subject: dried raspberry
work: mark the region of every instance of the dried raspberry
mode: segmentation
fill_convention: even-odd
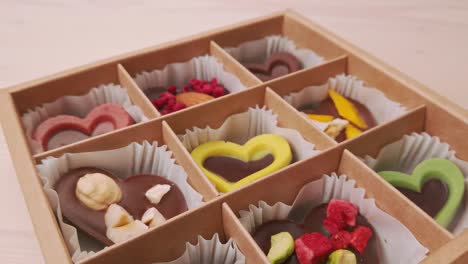
[[[296,255],[298,259],[301,264],[313,264],[318,263],[326,258],[330,254],[333,249],[330,239],[326,237],[320,233],[315,232],[313,233],[305,234],[295,240],[295,249]]]
[[[165,115],[171,113],[172,111],[166,108],[167,109],[162,110],[161,113],[163,115]]]
[[[172,110],[175,104],[176,104],[176,100],[175,97],[173,98],[169,98],[166,105],[166,108]]]
[[[200,82],[200,80],[196,79],[192,79],[192,81],[191,79],[189,83],[191,86],[195,86],[199,84]]]
[[[213,90],[212,93],[213,97],[218,98],[216,97],[220,97],[224,95],[224,88],[220,86],[216,86]]]
[[[370,238],[372,237],[373,233],[371,229],[367,227],[363,226],[359,226],[351,233],[351,237],[350,244],[358,251],[359,251],[362,255],[364,251]]]
[[[340,231],[330,237],[331,242],[334,250],[343,249],[347,248],[350,243],[351,239],[351,235],[349,232],[345,231]]]
[[[356,218],[358,211],[355,205],[347,201],[343,200],[331,200],[328,205],[327,210],[327,216],[323,223],[327,229],[332,235],[345,228],[348,226],[355,226],[356,222]]]
[[[218,84],[217,78],[212,78],[211,82],[209,83],[214,87],[216,87]]]
[[[186,108],[186,105],[182,103],[178,102],[176,102],[174,106],[173,105],[172,110],[176,111]]]
[[[175,95],[171,93],[167,92],[164,92],[160,94],[159,98],[175,98]]]
[[[204,93],[210,95],[211,95],[211,94],[213,90],[212,86],[209,84],[204,84],[202,87],[202,93]]]
[[[177,93],[177,87],[174,85],[172,85],[168,87],[167,90],[168,92],[174,95]]]
[[[161,99],[159,97],[158,99],[154,99],[152,100],[152,104],[158,109],[162,109],[164,107],[165,103],[166,102]]]
[[[190,92],[190,87],[188,86],[183,86],[182,88],[182,92]]]

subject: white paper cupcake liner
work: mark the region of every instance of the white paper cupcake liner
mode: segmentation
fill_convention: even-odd
[[[323,62],[325,60],[310,49],[297,49],[293,41],[284,36],[274,35],[261,39],[245,42],[236,47],[225,47],[226,52],[228,53],[237,60],[242,63],[263,63],[273,54],[279,52],[287,52],[293,54],[296,58],[300,60],[303,68],[307,68],[315,66]]]
[[[328,98],[328,88],[332,89],[344,96],[353,99],[367,107],[367,108],[372,114],[376,121],[377,125],[384,123],[397,118],[406,112],[406,108],[400,104],[387,98],[384,93],[374,88],[365,86],[363,81],[352,75],[341,74],[329,79],[327,83],[317,86],[309,86],[296,93],[292,93],[282,98],[297,109],[310,104],[318,103]],[[309,119],[309,121],[323,131],[325,130],[330,122],[321,122]]]
[[[367,156],[362,160],[371,168],[377,172],[385,170],[397,171],[402,172],[407,174],[411,174],[416,166],[423,161],[432,158],[442,158],[447,159],[455,163],[465,176],[465,189],[464,206],[460,206],[459,211],[453,222],[449,227],[449,230],[456,235],[460,234],[464,229],[468,228],[468,162],[458,159],[455,152],[451,150],[449,144],[440,142],[439,138],[430,135],[426,133],[413,133],[410,135],[406,135],[400,140],[383,147],[376,158]]]
[[[209,127],[203,128],[196,127],[190,130],[186,130],[186,133],[178,136],[186,149],[190,152],[199,145],[212,141],[220,140],[227,141],[242,145],[250,139],[258,135],[271,133],[279,135],[285,138],[290,144],[293,155],[296,160],[302,160],[318,154],[320,151],[316,150],[314,144],[307,141],[303,138],[299,132],[293,129],[277,127],[278,117],[271,110],[267,110],[266,107],[260,108],[257,105],[256,108],[249,108],[247,112],[235,114],[227,118],[223,124],[218,129],[213,129]]]
[[[145,140],[142,144],[134,143],[122,148],[111,150],[81,153],[67,153],[58,158],[49,157],[43,160],[41,164],[36,166],[42,180],[44,188],[53,209],[57,216],[63,235],[65,241],[74,261],[78,261],[101,249],[96,243],[94,239],[78,239],[78,233],[75,227],[64,222],[57,193],[53,188],[56,182],[66,173],[71,170],[83,167],[94,167],[105,170],[123,179],[133,175],[144,174],[153,174],[161,176],[175,183],[180,189],[184,195],[189,210],[201,206],[203,197],[190,186],[187,181],[187,175],[180,165],[175,164],[175,160],[171,158],[172,152],[167,150],[166,144],[158,147],[157,142],[150,143]]]
[[[331,176],[325,175],[320,180],[314,181],[305,185],[310,192],[314,194],[314,199],[305,201],[301,199],[297,199],[292,206],[279,202],[271,206],[260,200],[258,207],[254,205],[250,205],[248,211],[244,210],[239,212],[240,216],[240,222],[251,234],[262,224],[272,220],[280,220],[287,219],[290,211],[294,208],[302,208],[305,202],[314,207],[328,202],[332,199],[341,199],[349,201],[358,207],[360,213],[374,228],[376,238],[380,248],[379,254],[381,263],[418,263],[427,256],[428,249],[421,245],[406,227],[397,220],[377,207],[373,199],[365,199],[365,189],[355,187],[355,180],[347,180],[345,175],[338,176],[333,172]]]
[[[209,81],[213,78],[217,78],[218,83],[221,84],[231,93],[242,91],[246,88],[236,76],[225,71],[222,64],[214,57],[206,55],[204,56],[197,57],[185,62],[168,64],[161,70],[154,70],[150,72],[145,71],[136,75],[134,79],[138,86],[144,91],[149,88],[156,87],[167,87],[171,85],[176,85],[178,88],[188,84],[190,80],[194,78],[202,80]]]
[[[200,236],[198,237],[198,241],[196,245],[193,245],[187,242],[185,251],[183,255],[177,259],[169,262],[165,262],[153,263],[156,264],[245,264],[245,257],[237,247],[234,241],[230,239],[224,244],[219,240],[219,236],[216,232],[212,239],[207,240]]]
[[[106,84],[92,89],[86,94],[78,96],[64,96],[50,103],[46,103],[39,107],[27,110],[27,112],[22,115],[22,122],[25,129],[27,138],[33,153],[36,154],[44,151],[40,143],[32,138],[35,129],[43,122],[49,118],[59,115],[70,115],[82,118],[86,117],[87,114],[96,107],[103,104],[110,103],[119,104],[126,110],[136,123],[147,121],[148,119],[137,105],[133,105],[125,89],[119,85],[111,84]]]

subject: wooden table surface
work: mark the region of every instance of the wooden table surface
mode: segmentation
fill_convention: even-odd
[[[106,1],[16,0],[0,0],[0,87],[5,87],[94,61],[200,32],[288,8],[294,9],[383,60],[462,106],[468,109],[468,1],[446,0],[427,0],[345,1],[339,0],[317,1],[308,0],[298,1],[235,0],[231,1],[208,0],[200,1],[120,1]],[[6,145],[4,137],[0,135],[0,217],[0,258],[2,263],[44,263],[24,202]]]

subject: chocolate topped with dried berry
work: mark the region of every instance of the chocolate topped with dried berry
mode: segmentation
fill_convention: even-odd
[[[281,261],[273,263],[341,263],[334,260],[345,258],[353,261],[344,263],[379,263],[378,250],[378,246],[371,225],[360,215],[356,206],[348,201],[342,200],[332,200],[327,204],[323,204],[311,210],[305,219],[304,223],[300,224],[295,223],[289,220],[276,220],[265,223],[258,228],[253,235],[254,239],[265,254],[269,253],[273,248],[274,236],[281,233],[289,233],[294,240],[294,251],[286,255],[280,253],[277,245],[275,249],[277,255],[281,256]]]
[[[178,88],[174,85],[172,85],[167,88],[155,87],[149,88],[144,91],[145,95],[149,98],[152,103],[163,115],[178,111],[185,108],[211,100],[229,93],[229,92],[225,87],[218,83],[217,78],[212,78],[211,81],[206,81],[197,79],[193,79],[186,85]]]

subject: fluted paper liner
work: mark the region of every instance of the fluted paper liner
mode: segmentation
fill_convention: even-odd
[[[323,62],[325,60],[310,49],[298,49],[293,41],[283,36],[277,35],[273,35],[261,39],[245,42],[236,47],[225,47],[226,52],[228,53],[237,60],[242,63],[264,63],[272,54],[280,52],[287,52],[293,54],[301,63],[303,68],[307,68],[315,66]]]
[[[271,110],[267,110],[266,107],[260,108],[257,106],[254,108],[249,108],[247,112],[235,114],[227,118],[223,124],[219,128],[213,129],[209,127],[203,128],[194,127],[190,130],[186,130],[185,134],[178,136],[188,151],[190,152],[199,145],[212,141],[220,140],[227,141],[242,145],[250,139],[258,135],[271,133],[279,135],[285,138],[290,144],[293,155],[296,160],[302,160],[318,154],[319,150],[315,150],[315,145],[305,140],[298,131],[288,128],[277,127],[278,117]]]
[[[151,142],[144,141],[142,144],[134,143],[122,148],[103,151],[80,153],[67,153],[58,158],[50,157],[43,160],[41,164],[36,166],[43,183],[43,186],[53,209],[56,214],[66,244],[72,256],[72,261],[77,261],[85,258],[96,251],[102,249],[102,246],[97,244],[95,240],[81,233],[79,240],[77,229],[73,226],[64,222],[57,193],[53,188],[56,182],[66,173],[71,170],[84,167],[94,167],[108,171],[117,177],[124,179],[132,175],[145,174],[153,174],[161,176],[175,183],[180,189],[184,195],[189,210],[197,207],[202,204],[202,196],[193,189],[187,182],[187,175],[183,168],[176,164],[174,159],[171,158],[172,152],[167,150],[167,145],[159,146],[157,142]]]
[[[32,151],[35,154],[43,152],[40,142],[32,138],[35,129],[43,122],[49,118],[61,115],[70,115],[83,118],[97,106],[108,103],[119,104],[126,110],[136,123],[147,121],[148,119],[137,105],[133,105],[125,89],[119,85],[113,84],[106,84],[91,89],[87,94],[78,96],[64,96],[50,103],[46,103],[39,107],[35,107],[34,109],[28,109],[27,112],[22,115],[22,123],[26,132],[26,135]]]
[[[344,96],[353,99],[367,107],[375,119],[377,124],[378,125],[397,118],[405,113],[406,109],[404,106],[387,98],[384,93],[374,88],[366,86],[363,81],[352,75],[341,74],[329,79],[325,84],[317,86],[309,86],[296,93],[292,93],[282,98],[297,109],[309,105],[318,103],[328,98],[328,89],[332,89]],[[308,118],[309,121],[323,131],[325,130],[330,122],[320,122]],[[302,111],[301,114],[306,115]]]
[[[442,158],[447,159],[455,163],[462,172],[465,178],[465,190],[464,203],[460,205],[458,212],[448,229],[456,235],[460,234],[464,229],[468,228],[468,162],[458,159],[455,152],[450,147],[447,143],[442,143],[438,137],[432,136],[426,133],[413,133],[410,135],[406,135],[400,140],[390,144],[382,148],[376,158],[367,156],[362,160],[371,168],[377,172],[385,170],[397,171],[410,174],[418,164],[425,160],[433,158]]]
[[[314,195],[312,200],[296,200],[292,206],[279,202],[272,206],[262,201],[259,202],[258,206],[250,205],[248,210],[243,210],[239,212],[241,223],[251,234],[262,224],[272,220],[280,220],[287,219],[288,215],[292,208],[300,208],[304,202],[311,203],[312,207],[328,202],[332,199],[339,199],[348,200],[358,207],[360,214],[372,225],[380,251],[379,250],[380,263],[418,263],[425,258],[428,249],[421,245],[406,227],[397,220],[377,207],[374,200],[365,198],[365,190],[361,188],[357,188],[354,180],[347,180],[345,175],[337,176],[334,172],[330,175],[325,175],[319,180],[314,181],[305,185]]]
[[[197,57],[185,62],[168,64],[161,70],[154,70],[150,72],[145,71],[141,73],[138,73],[134,79],[138,86],[144,91],[149,88],[158,87],[168,87],[175,84],[178,88],[189,84],[190,80],[195,78],[202,80],[209,81],[213,78],[216,78],[219,84],[223,85],[230,93],[234,93],[246,89],[246,88],[236,76],[224,70],[223,66],[215,57],[206,55],[204,56]]]
[[[245,257],[238,248],[235,243],[231,238],[224,244],[219,240],[219,236],[216,232],[212,239],[205,239],[199,235],[197,245],[193,245],[187,242],[185,251],[183,255],[177,259],[169,262],[165,262],[153,263],[156,264],[245,264]]]

